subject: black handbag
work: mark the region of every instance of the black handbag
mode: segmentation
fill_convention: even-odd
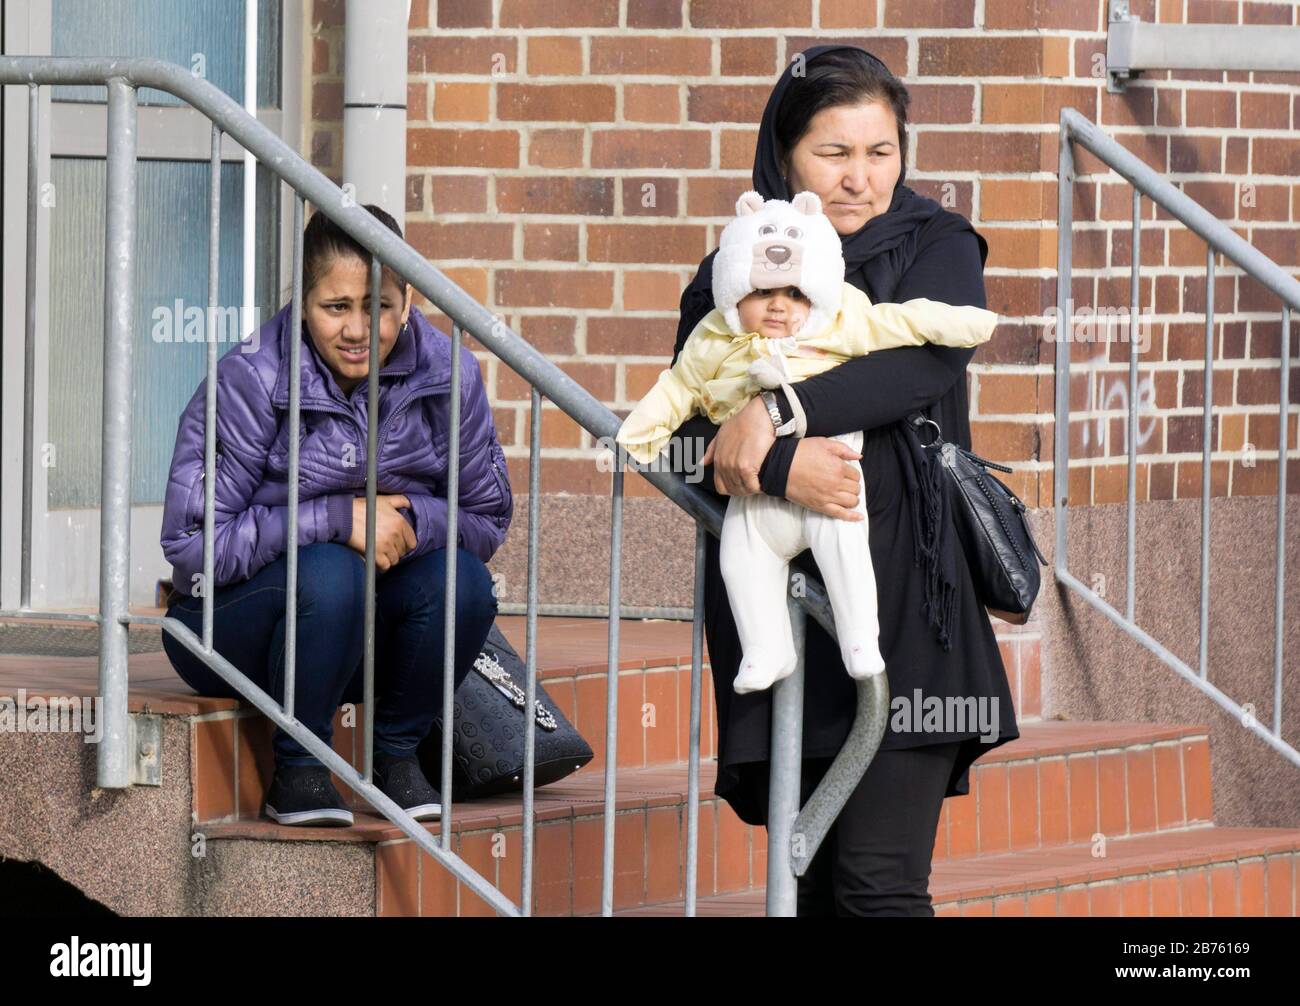
[[[463,799],[523,790],[526,665],[494,623],[474,664],[454,693],[453,718],[453,799]],[[558,708],[539,682],[536,687],[535,786],[541,786],[564,778],[592,760],[593,750]],[[443,715],[439,714],[431,731],[418,746],[417,754],[426,777],[437,787],[441,781]]]
[[[993,616],[1015,624],[1023,624],[1028,618],[1041,584],[1039,566],[1048,564],[1033,538],[1026,516],[1026,507],[1007,486],[986,470],[990,468],[1009,473],[1013,469],[984,459],[954,443],[943,441],[938,423],[915,411],[907,419],[919,438],[923,425],[933,425],[936,437],[922,447],[938,456],[944,475],[945,490],[953,512],[954,524],[972,575],[977,596]]]

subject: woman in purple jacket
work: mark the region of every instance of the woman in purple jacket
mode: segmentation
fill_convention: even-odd
[[[329,745],[337,706],[362,699],[368,348],[370,339],[369,252],[319,211],[303,233],[303,331],[291,333],[289,304],[261,328],[257,342],[247,341],[218,362],[213,610],[213,648],[278,701],[283,701],[286,589],[289,337],[302,337],[295,716]],[[442,707],[451,341],[412,306],[413,288],[386,267],[381,285],[376,538],[375,785],[419,820],[440,816],[440,796],[421,772],[415,751]],[[460,455],[454,679],[458,686],[473,664],[498,610],[487,562],[503,541],[514,507],[505,464],[476,358],[463,346],[460,352]],[[175,576],[167,614],[202,634],[204,381],[181,416],[165,499],[161,544]],[[351,824],[353,819],[322,764],[279,728],[273,742],[277,768],[266,798],[266,815],[283,824]],[[163,644],[179,676],[202,695],[237,697],[235,690],[166,632]],[[400,237],[398,224],[379,207],[365,207]]]

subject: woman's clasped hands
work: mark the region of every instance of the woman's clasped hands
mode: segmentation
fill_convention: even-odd
[[[376,535],[375,558],[376,568],[380,571],[386,571],[397,564],[404,555],[416,546],[417,540],[412,525],[398,510],[411,508],[410,500],[404,495],[394,494],[376,496]],[[353,499],[352,530],[347,545],[364,556],[366,549],[366,533],[367,499],[362,496]]]

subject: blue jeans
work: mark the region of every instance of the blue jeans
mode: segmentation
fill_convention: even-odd
[[[444,547],[376,574],[374,747],[376,751],[412,756],[442,708],[446,551]],[[343,543],[316,543],[300,547],[298,565],[298,621],[294,715],[328,746],[331,742],[335,710],[343,703],[363,700],[364,599],[364,558]],[[283,702],[287,560],[283,555],[245,582],[217,588],[214,597],[213,648],[278,702]],[[483,562],[464,548],[457,549],[454,678],[457,687],[470,670],[498,612],[490,574]],[[169,634],[163,633],[163,645],[179,676],[202,696],[239,697],[235,690]],[[321,764],[301,745],[277,727],[273,743],[277,764]],[[202,637],[202,598],[187,596],[170,607],[166,617],[177,619]]]

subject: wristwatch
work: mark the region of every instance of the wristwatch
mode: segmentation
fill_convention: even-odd
[[[774,430],[779,437],[782,426],[785,425],[774,392],[766,389],[759,392],[773,424]]]

